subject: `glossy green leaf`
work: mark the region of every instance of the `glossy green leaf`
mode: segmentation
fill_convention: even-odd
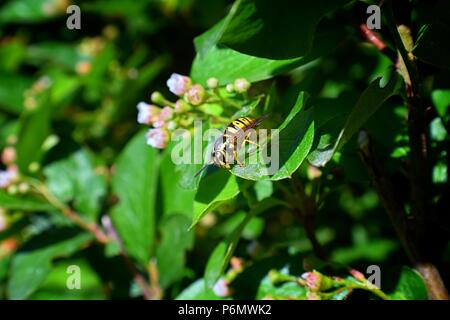
[[[80,150],[67,158],[53,163],[45,167],[44,172],[47,179],[47,184],[51,192],[60,200],[64,202],[73,201],[75,209],[82,215],[92,221],[96,221],[101,207],[101,201],[106,193],[106,178],[96,173],[93,161],[93,156],[84,150]]]
[[[2,109],[13,113],[18,114],[23,110],[24,98],[24,94],[27,89],[31,87],[32,82],[33,82],[31,78],[16,74],[0,73],[0,109]]]
[[[268,299],[301,300],[305,300],[307,296],[307,291],[305,287],[293,282],[287,282],[279,284],[274,284],[270,278],[267,274],[263,279],[260,284],[257,292],[256,299]],[[289,275],[288,268],[284,268],[279,272],[285,275]]]
[[[46,232],[35,237],[14,256],[10,271],[11,272],[8,284],[8,295],[10,299],[17,300],[28,298],[46,279],[52,269],[52,260],[61,257],[67,257],[71,255],[92,239],[92,235],[72,230],[62,230],[56,230],[55,234]]]
[[[36,292],[35,292],[27,299],[32,300],[98,300],[105,299],[105,293],[99,276],[96,271],[89,264],[85,259],[71,259],[57,262],[54,265],[51,272]],[[73,274],[67,273],[69,266],[76,266],[80,268],[80,289],[71,290],[67,288],[68,277]]]
[[[182,177],[183,173],[178,170],[176,165],[172,162],[171,155],[171,148],[167,148],[161,162],[160,172],[161,174],[162,210],[164,215],[176,213],[180,213],[185,215],[192,219],[194,198],[196,191],[183,188],[178,183]]]
[[[431,95],[432,100],[435,107],[440,117],[444,118],[445,120],[448,115],[448,111],[450,104],[450,90],[446,89],[447,90],[434,90]]]
[[[216,295],[212,289],[206,288],[205,290],[205,282],[203,278],[197,280],[191,284],[180,293],[175,299],[178,300],[217,300],[222,298]]]
[[[396,94],[399,82],[395,73],[384,87],[380,87],[380,78],[375,79],[362,93],[351,110],[347,115],[343,114],[343,110],[336,110],[336,116],[328,121],[327,125],[324,125],[321,129],[319,137],[316,143],[316,147],[308,158],[311,163],[316,166],[323,166],[330,161],[335,152],[341,148],[366,122],[389,97]],[[321,112],[321,108],[315,115],[315,118]]]
[[[46,90],[37,99],[37,105],[35,109],[25,112],[21,116],[17,148],[18,165],[21,171],[25,173],[29,171],[28,165],[34,162],[40,163],[45,151],[42,147],[45,140],[51,133],[51,119],[53,106],[50,103],[50,91]]]
[[[0,189],[0,208],[12,210],[37,211],[47,211],[53,209],[47,202],[40,198],[34,197],[33,196],[11,195]]]
[[[116,170],[112,182],[113,190],[117,196],[119,202],[113,209],[111,214],[114,224],[130,255],[135,258],[143,265],[147,264],[154,250],[155,232],[155,198],[156,194],[159,162],[159,158],[156,150],[146,145],[145,133],[141,132],[133,137],[117,160],[116,165]]]
[[[426,287],[422,278],[420,274],[416,271],[408,267],[403,267],[395,290],[391,296],[393,299],[408,300],[427,300],[427,292]]]
[[[65,9],[55,0],[17,0],[8,2],[0,8],[0,24],[15,22],[30,23],[43,21],[57,15],[65,14]]]
[[[216,77],[221,85],[233,82],[235,79],[243,77],[253,82],[271,78],[279,74],[284,73],[297,67],[305,64],[323,55],[329,54],[338,44],[342,39],[345,33],[335,26],[331,26],[326,24],[320,27],[315,37],[311,52],[307,54],[290,59],[284,59],[278,60],[266,58],[245,54],[215,43],[217,39],[217,32],[225,23],[224,19],[211,29],[195,39],[195,43],[197,54],[193,62],[191,70],[191,77],[197,82],[205,84],[207,79],[211,77]],[[228,66],[234,66],[232,69]]]
[[[348,0],[331,1],[321,0],[312,2],[304,0],[294,1],[280,0],[275,7],[272,1],[266,0],[238,0],[233,6],[220,34],[218,42],[242,53],[254,56],[275,59],[290,59],[306,55],[311,49],[317,25],[324,16],[348,2]]]
[[[205,271],[204,277],[206,286],[211,289],[224,273],[233,255],[239,240],[243,232],[255,216],[263,212],[280,204],[279,202],[273,199],[266,199],[251,209],[249,213],[245,215],[237,227],[228,235],[226,239],[222,241],[215,247],[208,260]]]
[[[218,169],[214,173],[204,176],[201,181],[195,197],[194,206],[194,214],[191,228],[208,212],[213,210],[222,204],[236,197],[240,192],[236,177],[223,169]]]
[[[180,280],[185,276],[184,271],[186,260],[186,250],[191,249],[194,242],[194,230],[188,230],[191,220],[183,215],[171,215],[165,217],[162,222],[159,223],[159,227],[161,235],[161,239],[156,249],[157,264],[158,270],[162,271],[159,275],[159,283],[162,288],[164,288],[173,283]]]

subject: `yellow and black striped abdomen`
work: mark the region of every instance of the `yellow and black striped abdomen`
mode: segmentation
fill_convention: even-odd
[[[248,117],[241,117],[234,120],[229,124],[225,130],[224,134],[226,137],[229,136],[238,134],[240,131],[243,132],[255,126],[256,121],[255,120]]]

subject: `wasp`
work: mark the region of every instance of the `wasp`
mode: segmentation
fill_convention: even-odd
[[[230,169],[235,160],[239,165],[243,166],[238,159],[238,153],[245,143],[253,144],[258,146],[255,142],[249,139],[248,134],[248,130],[256,127],[269,116],[266,115],[256,119],[248,117],[241,117],[234,120],[226,127],[222,135],[215,141],[211,157],[211,161],[207,163],[196,173],[194,177],[198,176],[206,167],[212,164],[225,169]]]

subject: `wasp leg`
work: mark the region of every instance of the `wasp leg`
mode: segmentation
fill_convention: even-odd
[[[241,167],[245,167],[245,164],[240,161],[239,158],[238,152],[235,152],[234,157],[236,161],[237,164]]]

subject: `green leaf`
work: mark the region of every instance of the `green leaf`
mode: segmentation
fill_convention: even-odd
[[[434,90],[431,95],[432,100],[440,117],[444,118],[445,120],[448,116],[448,111],[450,104],[450,90],[446,89],[447,90]]]
[[[192,219],[194,198],[196,191],[182,188],[178,183],[182,177],[182,173],[177,170],[177,166],[172,162],[171,155],[171,149],[169,146],[166,150],[162,160],[160,169],[161,177],[162,207],[164,215],[176,213],[183,214]]]
[[[159,282],[161,287],[165,288],[171,284],[182,279],[185,276],[184,271],[186,260],[186,250],[191,249],[194,242],[194,235],[193,231],[188,231],[190,219],[182,215],[169,215],[159,224],[161,235],[161,240],[156,249],[156,253],[158,270],[164,270],[159,275]]]
[[[257,292],[256,299],[260,300],[265,298],[278,299],[302,299],[300,300],[306,299],[307,293],[308,293],[306,289],[298,284],[293,282],[287,282],[280,284],[275,285],[270,279],[269,274],[263,278],[260,284]],[[285,267],[278,272],[285,275],[289,275],[288,268]]]
[[[155,232],[155,198],[156,194],[159,162],[159,158],[156,150],[146,145],[145,140],[145,132],[141,132],[133,137],[117,160],[116,165],[116,171],[113,177],[112,183],[112,187],[120,202],[113,209],[111,214],[114,224],[130,255],[138,260],[144,267],[148,262],[154,250]]]
[[[390,295],[392,299],[409,300],[426,300],[428,296],[427,297],[427,292],[426,287],[422,278],[420,274],[416,271],[408,267],[403,267],[395,291]]]
[[[10,195],[4,191],[0,190],[0,208],[12,210],[37,211],[47,211],[52,210],[52,207],[46,202],[41,199],[36,197],[30,196]]]
[[[74,207],[78,212],[92,221],[96,220],[100,212],[101,200],[106,195],[106,178],[96,173],[93,161],[93,156],[84,150],[80,150],[67,158],[53,163],[45,167],[44,172],[47,178],[47,184],[51,192],[60,200],[64,202],[74,201]]]
[[[336,116],[328,121],[321,129],[316,142],[316,146],[313,152],[309,155],[308,159],[314,166],[323,166],[330,161],[335,152],[341,148],[356,133],[387,99],[396,93],[399,84],[397,75],[394,73],[387,84],[383,87],[380,87],[380,78],[375,79],[362,93],[348,115],[343,115],[342,110],[336,110]],[[314,117],[321,116],[321,108],[315,112]],[[324,117],[327,119],[329,115]]]
[[[96,300],[105,299],[106,293],[104,289],[100,277],[86,259],[70,259],[55,263],[52,270],[38,290],[31,295],[28,299],[31,300]],[[80,289],[70,290],[67,287],[67,280],[70,275],[67,271],[70,266],[78,266],[80,269]]]
[[[275,154],[278,148],[279,154],[279,158],[278,169],[273,175],[269,175],[271,169],[270,165],[276,165],[276,161],[266,164],[262,161],[260,152],[258,162],[246,164],[243,168],[237,165],[232,168],[231,172],[235,175],[245,179],[254,180],[279,180],[289,178],[299,167],[306,157],[313,143],[314,137],[314,123],[312,119],[310,110],[304,110],[309,96],[305,92],[300,92],[297,97],[294,105],[282,124],[278,128],[278,133],[279,145],[272,144],[270,149],[275,149],[270,152],[272,159],[277,159]],[[267,146],[261,146],[262,149]]]
[[[234,5],[220,32],[218,42],[239,52],[253,56],[274,59],[290,59],[306,55],[311,49],[317,25],[324,16],[348,2],[348,0],[329,1],[325,0],[312,1],[302,0],[295,1],[281,0],[274,6],[273,2],[269,0],[238,0]]]
[[[203,278],[197,280],[190,285],[181,292],[175,299],[178,300],[218,300],[223,298],[216,295],[212,289],[206,288],[205,290],[205,282]]]
[[[45,152],[42,147],[45,140],[51,133],[51,118],[53,106],[50,103],[50,91],[46,90],[37,99],[37,105],[35,109],[22,113],[20,120],[20,125],[17,148],[17,161],[21,172],[25,173],[29,171],[28,165],[34,162],[39,163]]]
[[[40,22],[50,18],[51,17],[60,14],[65,14],[65,10],[57,0],[17,0],[13,1],[10,1],[0,8],[0,24],[13,22],[16,23],[27,23]]]
[[[13,257],[8,285],[8,294],[9,298],[14,300],[25,299],[37,289],[44,282],[48,275],[52,270],[52,260],[61,257],[67,257],[71,255],[92,239],[92,235],[84,233],[80,233],[76,230],[59,229],[53,232],[41,234],[33,238]]]
[[[201,179],[199,187],[195,197],[194,206],[194,212],[193,221],[191,227],[195,226],[206,213],[213,210],[222,204],[236,197],[240,192],[236,177],[225,170],[221,169],[217,169],[214,173],[206,175],[203,179]]]
[[[75,67],[78,62],[82,61],[84,57],[76,47],[70,44],[63,43],[57,42],[43,42],[31,45],[27,51],[27,61],[32,64],[40,66],[45,63],[48,63],[68,71],[75,71]]]
[[[285,59],[277,60],[265,58],[244,54],[224,46],[219,45],[215,43],[218,29],[224,25],[224,19],[217,25],[194,40],[197,54],[193,62],[190,74],[194,81],[205,84],[208,78],[215,77],[219,80],[220,85],[224,85],[232,82],[236,79],[243,77],[252,82],[268,79],[291,70],[301,65],[303,65],[323,55],[331,52],[338,44],[342,39],[345,32],[335,26],[325,25],[321,26],[316,35],[311,52],[303,56],[290,59]]]
[[[18,115],[22,111],[24,102],[24,94],[27,89],[32,85],[32,79],[28,77],[22,76],[18,74],[0,73],[0,83],[2,84],[0,87],[0,108]]]
[[[266,199],[250,210],[250,212],[244,216],[242,220],[232,233],[224,240],[217,245],[209,258],[206,267],[204,277],[206,286],[212,289],[215,284],[224,273],[233,255],[239,240],[246,227],[250,224],[254,217],[262,212],[281,204],[279,202],[273,199]]]

